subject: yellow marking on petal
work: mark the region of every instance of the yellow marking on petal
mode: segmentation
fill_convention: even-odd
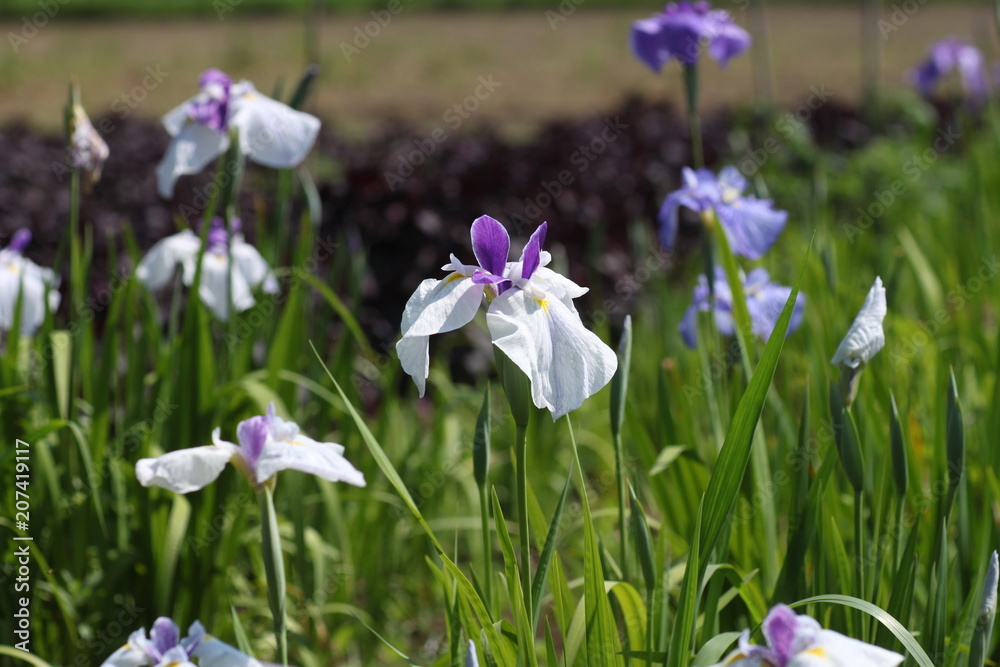
[[[536,301],[546,314],[549,312],[549,305],[547,299],[535,299]]]
[[[744,660],[747,656],[743,652],[739,652],[728,659],[725,664],[729,665],[739,660]]]
[[[455,272],[444,279],[443,285],[446,285],[459,280],[466,278],[461,273]]]
[[[814,655],[821,658],[827,658],[826,652],[824,648],[820,647],[817,647],[804,652],[808,654]]]

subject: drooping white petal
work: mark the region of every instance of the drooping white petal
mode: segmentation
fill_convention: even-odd
[[[199,290],[199,296],[212,313],[221,321],[229,321],[229,293],[230,279],[232,286],[232,304],[237,313],[252,308],[255,302],[246,279],[239,270],[232,271],[230,276],[228,257],[225,252],[216,253],[207,250],[203,256]],[[193,273],[187,270],[184,281],[190,285],[194,279]]]
[[[231,242],[231,251],[237,267],[244,277],[251,288],[260,287],[266,293],[276,293],[278,289],[278,283],[269,265],[257,249],[243,239],[242,235],[234,235]]]
[[[268,442],[255,466],[258,485],[262,484],[281,470],[296,470],[315,475],[332,482],[345,482],[362,488],[366,485],[363,474],[354,467],[343,455],[344,447],[335,443],[321,443],[300,435],[294,442],[272,440]]]
[[[178,264],[194,263],[201,246],[201,242],[198,236],[188,229],[167,237],[153,245],[137,266],[135,272],[136,277],[148,288],[153,290],[158,289],[167,283],[173,275]]]
[[[260,94],[249,82],[241,82],[239,89],[234,88],[231,100],[231,113],[230,124],[239,130],[241,150],[254,162],[272,168],[289,168],[298,165],[306,156],[313,146],[320,127],[320,121],[312,115],[295,110],[284,104]]]
[[[426,388],[426,379],[429,374],[429,336],[405,336],[396,343],[396,350],[403,370],[412,378],[418,389],[418,395],[423,398]]]
[[[101,665],[101,667],[142,667],[154,664],[148,655],[144,652],[127,643],[109,656]]]
[[[206,635],[193,652],[192,657],[198,658],[200,667],[261,667],[261,663],[255,659],[243,653],[237,649],[221,641],[210,635]]]
[[[885,341],[882,323],[887,312],[886,295],[881,279],[877,277],[852,325],[833,356],[831,363],[838,366],[855,369],[865,364],[884,346]]]
[[[422,397],[425,389],[425,381],[429,371],[428,342],[429,335],[450,331],[463,326],[473,319],[482,301],[484,287],[456,272],[441,280],[428,279],[423,281],[407,302],[403,315],[401,327],[403,335],[396,348],[402,367],[413,379],[419,390]]]
[[[49,311],[55,311],[61,302],[57,289],[59,278],[51,269],[41,267],[17,253],[6,250],[0,250],[0,330],[10,330],[13,325],[18,300],[21,295],[20,330],[22,334],[32,336],[44,322],[47,306]]]
[[[207,126],[193,121],[187,121],[174,137],[156,170],[159,195],[168,199],[173,195],[174,185],[179,176],[199,173],[213,160],[227,150],[229,145],[228,134],[218,132]]]
[[[466,661],[466,667],[479,667],[478,656],[476,652],[476,648],[473,640],[469,639],[468,642],[468,647]]]
[[[787,667],[895,667],[903,661],[904,657],[897,653],[872,645],[860,641],[830,630],[822,630],[813,644],[808,648],[794,655],[788,663]]]
[[[235,453],[235,445],[230,448],[217,445],[209,445],[173,451],[156,458],[139,459],[136,464],[136,475],[138,480],[144,487],[159,486],[177,493],[184,494],[199,490],[217,478]]]
[[[546,294],[534,295],[516,287],[495,298],[487,313],[487,321],[493,341],[531,380],[533,402],[537,407],[550,409],[555,419],[579,407],[585,399],[598,391],[610,381],[617,367],[617,357],[613,351],[584,326],[578,315],[572,311],[559,299]]]

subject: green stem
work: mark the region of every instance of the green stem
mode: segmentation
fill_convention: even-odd
[[[526,609],[532,609],[531,582],[530,540],[527,509],[526,451],[526,426],[517,425],[516,430],[515,453],[516,477],[517,510],[519,525],[520,549],[521,562],[520,567],[521,582]]]
[[[704,168],[703,148],[701,126],[697,103],[698,93],[698,81],[697,66],[684,64],[683,69],[683,76],[686,94],[688,120],[692,146],[692,158],[695,169]]]
[[[278,654],[282,665],[288,665],[287,649],[286,596],[285,573],[277,518],[273,502],[273,488],[267,484],[258,494],[261,516],[262,542],[263,554],[267,585],[269,605],[272,613]]]
[[[481,528],[483,547],[484,569],[484,581],[486,601],[486,607],[492,614],[493,606],[493,597],[492,590],[493,582],[492,559],[492,549],[490,523],[490,516],[486,486],[481,484],[479,488],[479,493],[481,517]]]

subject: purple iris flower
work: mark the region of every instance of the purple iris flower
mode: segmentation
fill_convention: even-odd
[[[910,81],[923,95],[930,96],[939,82],[955,70],[959,72],[966,95],[973,100],[982,100],[988,93],[988,78],[983,56],[979,49],[957,38],[949,38],[934,43],[929,50],[927,58],[908,72]]]
[[[199,87],[205,94],[190,103],[187,111],[190,118],[196,122],[207,126],[218,132],[226,132],[228,125],[228,111],[232,81],[226,74],[217,69],[210,69],[203,72],[199,80]]]
[[[787,222],[787,212],[774,209],[772,201],[758,199],[752,195],[743,195],[748,182],[735,167],[725,167],[717,178],[711,171],[704,169],[696,171],[685,167],[682,173],[684,186],[667,196],[659,212],[661,242],[666,250],[673,250],[678,227],[678,211],[681,206],[700,213],[713,211],[724,229],[733,253],[752,259],[758,259],[772,246]]]
[[[770,337],[785,304],[791,293],[791,288],[771,282],[767,270],[758,267],[743,279],[743,287],[754,335],[765,341]],[[714,272],[714,285],[715,301],[714,318],[719,332],[728,337],[735,334],[735,324],[732,294],[723,267],[716,266]],[[706,276],[702,274],[693,292],[693,299],[679,326],[682,337],[687,346],[693,349],[697,346],[697,313],[711,310],[711,298]],[[800,291],[796,300],[786,336],[795,331],[801,324],[806,298]]]
[[[708,1],[669,3],[662,13],[633,23],[631,35],[631,46],[635,56],[654,71],[659,72],[672,57],[686,65],[695,65],[702,50],[707,47],[709,55],[718,62],[721,67],[725,67],[729,59],[739,55],[748,49],[751,43],[751,37],[745,30],[733,22],[731,17],[725,10],[712,10]]]

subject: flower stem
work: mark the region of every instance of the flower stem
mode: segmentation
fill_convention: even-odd
[[[527,511],[526,449],[526,427],[519,424],[516,428],[515,454],[516,476],[517,510],[519,526],[521,561],[520,568],[521,582],[526,609],[532,609],[531,584],[530,540]]]
[[[262,544],[269,603],[272,613],[278,654],[282,665],[287,665],[287,636],[285,582],[285,574],[277,518],[273,502],[273,488],[267,484],[258,494],[261,516]]]
[[[692,146],[692,159],[695,169],[704,168],[703,146],[700,120],[697,103],[698,93],[698,81],[697,66],[685,64],[683,68],[683,76],[686,94],[688,120]]]

